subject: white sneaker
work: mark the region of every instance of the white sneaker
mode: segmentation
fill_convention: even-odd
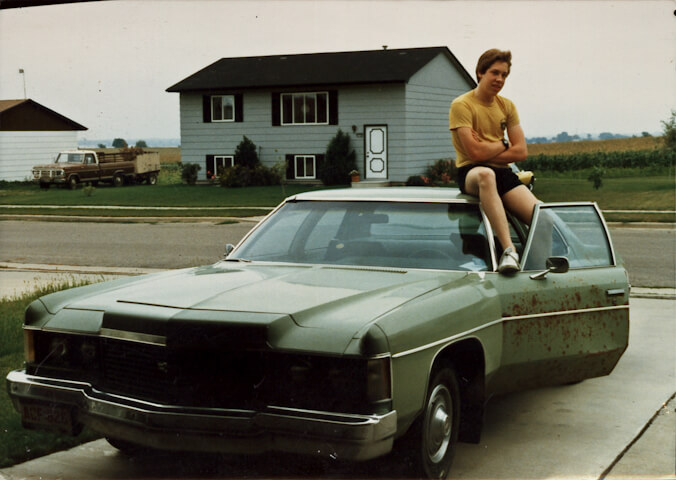
[[[510,274],[518,272],[520,270],[519,259],[519,254],[511,247],[507,247],[504,251],[500,259],[498,268],[498,272],[502,274]]]

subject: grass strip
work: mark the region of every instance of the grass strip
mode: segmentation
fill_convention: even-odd
[[[20,415],[14,408],[5,388],[0,388],[0,469],[57,451],[66,449],[99,438],[100,435],[86,428],[77,438],[53,433],[28,430],[22,427]],[[22,329],[24,312],[29,303],[41,296],[49,293],[84,284],[75,282],[65,282],[61,281],[40,289],[31,293],[0,300],[0,381],[4,382],[5,377],[11,371],[22,367],[24,358],[23,349],[23,334]]]
[[[326,187],[306,185],[286,185],[239,188],[225,188],[209,185],[190,185],[178,184],[156,185],[138,185],[115,188],[107,185],[96,187],[90,195],[86,195],[88,190],[82,189],[70,190],[62,188],[51,188],[44,191],[34,184],[17,182],[6,182],[0,190],[0,204],[11,205],[53,205],[76,206],[88,205],[97,206],[133,206],[218,207],[227,206],[266,207],[278,205],[286,197],[310,190],[324,189]]]

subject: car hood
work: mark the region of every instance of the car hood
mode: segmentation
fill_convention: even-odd
[[[467,273],[362,267],[316,266],[220,262],[211,266],[140,277],[131,280],[94,285],[42,298],[42,303],[53,316],[46,325],[51,329],[103,329],[107,331],[132,331],[144,334],[187,338],[186,332],[196,326],[204,330],[231,328],[240,338],[249,339],[255,344],[264,343],[270,347],[333,350],[343,352],[349,342],[375,320],[411,300],[449,283],[462,280]],[[96,318],[96,326],[85,318]]]

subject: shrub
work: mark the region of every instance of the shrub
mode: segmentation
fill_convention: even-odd
[[[324,165],[318,175],[321,181],[327,186],[336,185],[345,185],[350,184],[351,180],[350,172],[357,169],[356,158],[356,154],[351,145],[351,140],[350,135],[339,130],[331,140],[327,146]]]
[[[181,177],[184,182],[190,185],[194,185],[197,181],[198,171],[201,170],[201,166],[199,164],[191,163],[181,164]]]
[[[413,175],[415,176],[409,176],[406,182],[406,186],[427,186],[428,184],[423,177],[418,175]]]
[[[433,164],[427,167],[425,173],[428,183],[435,184],[448,184],[452,182],[455,177],[456,173],[454,162],[450,159],[440,159]]]
[[[258,155],[256,146],[250,139],[243,135],[243,138],[236,148],[234,156],[234,164],[244,167],[253,168],[261,164]]]
[[[667,121],[662,121],[664,128],[664,145],[666,150],[670,150],[672,153],[676,151],[676,111],[672,110],[670,119]]]
[[[247,167],[240,165],[235,166],[223,169],[219,176],[219,181],[221,186],[235,188],[240,187],[257,186],[280,185],[282,177],[277,167],[269,168],[262,165],[258,165],[254,167]]]
[[[593,183],[594,190],[598,190],[602,185],[602,178],[606,171],[602,168],[597,166],[598,167],[594,167],[592,171],[588,177],[588,180]]]

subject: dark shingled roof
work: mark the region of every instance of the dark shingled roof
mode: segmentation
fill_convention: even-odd
[[[0,100],[0,131],[48,131],[87,130],[87,128],[72,120],[30,99],[13,99],[9,100]]]
[[[319,86],[324,85],[389,83],[406,82],[419,70],[439,54],[445,55],[471,85],[475,85],[473,79],[447,47],[429,47],[425,48],[361,51],[329,53],[223,58],[168,88],[167,92],[208,91],[206,90],[287,87],[309,85]]]

